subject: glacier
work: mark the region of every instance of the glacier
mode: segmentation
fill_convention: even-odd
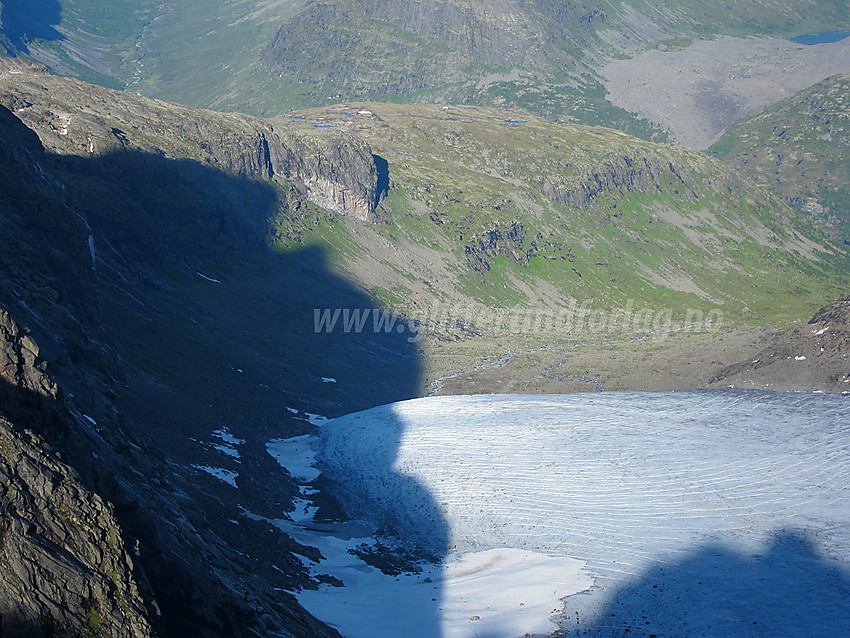
[[[629,635],[850,635],[850,399],[840,396],[736,391],[699,391],[675,393],[599,393],[575,395],[491,395],[428,397],[393,404],[325,421],[313,442],[317,465],[350,516],[423,547],[442,564],[396,579],[375,574],[358,585],[340,575],[347,586],[302,593],[299,600],[346,635],[479,636],[510,638],[524,634]],[[400,621],[374,610],[368,620],[366,598],[375,597],[405,611]],[[477,580],[458,590],[451,580],[457,571]],[[532,596],[546,601],[533,617],[525,608]],[[409,602],[424,595],[426,582],[431,605]]]

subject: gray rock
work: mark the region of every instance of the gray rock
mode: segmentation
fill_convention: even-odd
[[[53,406],[60,397],[58,388],[40,368],[39,348],[15,323],[4,309],[0,309],[0,384],[0,502],[4,514],[0,520],[0,616],[3,636],[75,635],[94,634],[113,637],[138,637],[152,635],[150,621],[133,574],[133,564],[111,505],[85,487],[74,469],[65,463],[40,432],[51,429],[59,417]]]

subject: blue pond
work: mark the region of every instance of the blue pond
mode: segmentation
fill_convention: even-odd
[[[832,43],[840,41],[850,36],[850,31],[830,31],[816,34],[797,36],[793,41],[799,44],[807,45],[811,45],[827,43]]]

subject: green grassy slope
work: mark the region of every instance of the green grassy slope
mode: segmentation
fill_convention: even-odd
[[[824,81],[733,125],[709,152],[734,166],[791,203],[794,208],[810,215],[827,229],[833,237],[850,241],[850,75],[840,75]]]
[[[291,122],[318,137],[340,129],[363,139],[388,162],[390,190],[382,206],[385,223],[367,227],[327,219],[281,240],[287,247],[314,241],[325,245],[343,269],[414,316],[438,302],[456,308],[470,304],[492,312],[538,309],[557,314],[572,304],[613,314],[626,307],[666,309],[680,319],[690,310],[722,309],[728,317],[784,319],[803,316],[847,285],[847,256],[804,217],[707,156],[645,142],[611,129],[555,125],[525,113],[482,108],[363,104],[299,112]]]
[[[689,312],[721,311],[730,320],[802,318],[842,293],[848,282],[847,254],[842,245],[831,242],[813,221],[711,157],[644,141],[612,129],[552,123],[523,111],[466,106],[404,105],[363,103],[319,108],[269,120],[199,110],[94,87],[41,73],[21,64],[19,73],[0,77],[0,100],[38,131],[46,148],[87,157],[135,149],[176,159],[188,158],[221,170],[273,182],[283,202],[269,218],[250,221],[244,214],[225,222],[225,212],[207,222],[189,201],[184,218],[163,218],[165,228],[177,224],[214,254],[217,232],[227,244],[246,229],[284,254],[307,247],[319,249],[338,270],[384,305],[424,322],[432,321],[435,307],[478,314],[478,323],[527,323],[522,312],[562,316],[573,308],[614,316],[628,308],[685,321]],[[374,179],[383,196],[370,224],[319,207],[330,197],[350,203],[359,183],[352,176]],[[178,182],[166,180],[137,195],[153,202],[184,194]],[[132,207],[122,207],[122,233],[132,231]],[[305,189],[312,203],[290,199]],[[374,189],[358,197],[376,198]]]

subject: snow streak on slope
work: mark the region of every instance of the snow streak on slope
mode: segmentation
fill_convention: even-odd
[[[720,630],[738,632],[758,619],[781,619],[775,628],[759,627],[756,636],[771,631],[818,634],[817,622],[850,629],[848,570],[850,559],[850,405],[843,397],[760,393],[701,392],[669,394],[630,393],[559,396],[487,396],[416,399],[331,420],[321,427],[320,468],[337,484],[349,513],[389,527],[440,554],[452,545],[459,552],[509,547],[583,559],[597,580],[591,596],[572,596],[566,604],[586,618],[615,603],[616,592],[665,567],[673,574],[666,587],[681,586],[695,567],[693,557],[710,547],[714,566],[749,565],[761,582],[733,584],[742,575],[730,570],[728,592],[714,606],[735,606],[736,612],[699,612],[705,626],[677,627],[693,635],[715,635]],[[796,596],[804,575],[822,565],[825,592],[792,614],[766,614],[763,599],[747,594],[755,587],[781,599]],[[759,560],[780,545],[791,569],[757,569]],[[676,602],[676,613],[686,615],[705,602],[696,598]],[[662,628],[675,633],[677,619],[671,617]],[[626,613],[639,616],[647,610],[635,609]],[[647,606],[644,596],[634,606]]]

